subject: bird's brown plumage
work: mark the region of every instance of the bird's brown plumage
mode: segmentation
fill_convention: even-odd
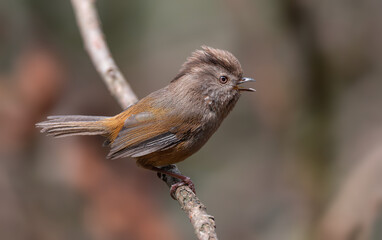
[[[42,132],[46,132],[50,135],[58,136],[79,135],[103,135],[107,137],[107,142],[111,149],[107,158],[134,157],[139,165],[146,168],[159,171],[157,167],[179,162],[185,159],[200,149],[220,125],[223,120],[232,109],[239,98],[241,90],[252,91],[254,89],[246,89],[237,87],[241,83],[254,80],[247,78],[243,78],[243,73],[239,61],[229,52],[204,46],[201,50],[195,51],[182,66],[178,74],[169,85],[150,94],[118,115],[111,117],[75,116],[51,116],[48,121],[38,123],[37,126],[42,128]],[[183,179],[182,176],[176,176]]]

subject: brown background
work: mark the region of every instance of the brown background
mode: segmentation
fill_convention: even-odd
[[[140,98],[168,84],[188,55],[203,44],[232,51],[241,61],[246,76],[256,78],[256,93],[244,95],[218,131],[202,150],[177,166],[196,183],[198,195],[216,218],[218,235],[223,239],[292,239],[382,239],[382,233],[382,90],[382,2],[378,0],[350,1],[247,0],[181,1],[102,1],[97,2],[107,40],[118,64]],[[169,195],[167,187],[152,173],[136,167],[130,159],[106,161],[107,148],[101,148],[102,138],[90,137],[54,139],[43,136],[33,126],[50,114],[76,114],[113,115],[120,111],[115,100],[110,96],[84,50],[69,1],[32,0],[0,1],[0,239],[54,239],[131,239],[136,240],[159,239],[194,239],[193,230],[186,217]]]

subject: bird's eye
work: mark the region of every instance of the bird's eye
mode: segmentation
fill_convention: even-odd
[[[220,76],[219,81],[220,83],[225,84],[228,82],[228,77],[226,76]]]

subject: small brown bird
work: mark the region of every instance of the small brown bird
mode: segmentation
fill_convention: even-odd
[[[50,116],[47,121],[35,125],[43,129],[40,131],[58,137],[77,135],[104,135],[107,139],[105,143],[111,147],[110,153],[106,156],[110,159],[126,157],[135,158],[139,166],[180,179],[182,183],[174,184],[171,188],[172,195],[179,185],[187,184],[195,191],[192,181],[188,177],[161,169],[160,167],[182,161],[200,149],[218,128],[223,120],[233,108],[243,91],[256,91],[251,88],[243,88],[238,85],[255,80],[251,78],[245,78],[239,61],[230,52],[203,46],[201,50],[195,51],[182,66],[178,74],[169,85],[148,95],[116,116],[111,117],[70,115],[66,116]]]

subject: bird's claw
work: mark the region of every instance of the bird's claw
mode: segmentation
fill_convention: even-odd
[[[170,194],[173,199],[176,200],[175,194],[177,189],[181,186],[187,185],[193,192],[195,194],[196,194],[195,187],[194,183],[193,183],[189,177],[187,177],[181,181],[176,183],[172,185],[171,184],[170,190]]]

